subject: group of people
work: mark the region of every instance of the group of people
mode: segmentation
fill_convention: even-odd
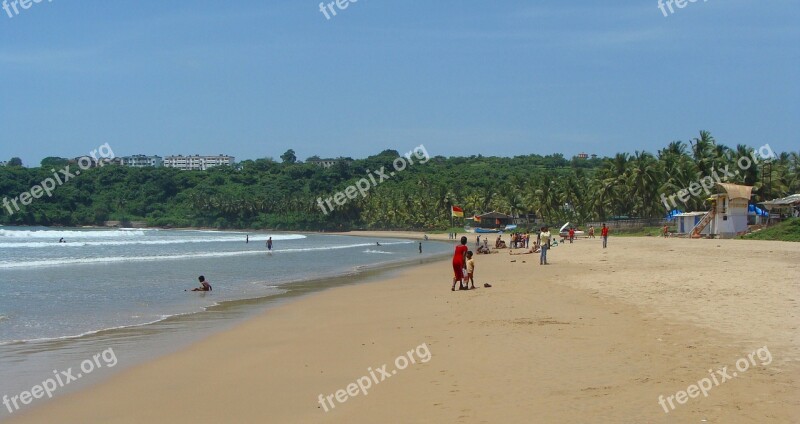
[[[477,254],[487,254],[491,253],[491,251],[488,245],[488,238],[486,237],[483,238],[483,243],[481,243],[481,236],[479,235],[477,236],[476,245],[476,250]]]
[[[547,258],[547,252],[554,244],[552,240],[552,236],[547,226],[540,228],[540,232],[537,238],[537,245],[540,246],[540,265],[548,265]],[[609,232],[609,227],[603,222],[601,230],[602,247],[607,249],[607,243]],[[575,228],[571,226],[567,233],[567,238],[572,244],[575,238]],[[595,238],[594,233],[594,227],[591,226],[588,233],[590,238]]]
[[[271,235],[266,242],[266,246],[269,252],[271,252],[273,247],[273,243]],[[246,235],[246,244],[249,244],[249,235]]]
[[[460,244],[456,246],[452,262],[454,274],[451,291],[455,291],[455,287],[457,282],[459,283],[459,290],[465,290],[474,289],[474,273],[475,263],[473,257],[473,252],[469,250],[467,246],[468,240],[466,236],[462,236],[460,240]]]
[[[474,267],[473,252],[467,248],[467,239],[464,235],[455,249],[452,263],[454,274],[451,290],[455,291],[457,281],[461,290],[468,289],[467,282],[471,284],[470,288],[474,288]],[[542,226],[537,234],[535,243],[530,247],[530,234],[515,233],[511,235],[511,246],[516,247],[521,247],[528,250],[516,253],[509,249],[509,255],[518,255],[540,253],[540,265],[548,265],[547,252],[557,244],[547,226]],[[488,242],[485,236],[481,245],[481,235],[477,235],[476,244],[479,253],[489,253]],[[601,229],[602,247],[606,249],[609,233],[609,228],[604,222]],[[571,227],[566,235],[571,244],[575,238],[575,228]],[[498,248],[504,248],[505,244],[499,235],[494,247]],[[589,238],[594,238],[594,227],[590,226],[588,233]],[[667,230],[665,227],[665,235]]]
[[[527,234],[519,233],[513,233],[510,235],[511,241],[510,243],[512,248],[529,248],[530,235],[526,233]]]
[[[213,289],[211,285],[206,281],[205,277],[201,275],[198,279],[200,283],[200,286],[191,290],[191,291],[195,292],[199,291],[204,292],[212,291]],[[268,252],[272,252],[273,244],[271,235],[266,241],[266,245]],[[249,235],[246,235],[246,244],[249,244]],[[184,291],[189,291],[188,289]],[[421,245],[420,250],[421,252]]]

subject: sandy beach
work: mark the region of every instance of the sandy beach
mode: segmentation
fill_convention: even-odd
[[[397,270],[378,282],[336,288],[283,305],[225,332],[215,334],[177,353],[121,372],[103,383],[14,414],[9,423],[532,423],[596,422],[601,423],[800,423],[800,306],[800,244],[774,242],[611,237],[608,249],[601,249],[600,239],[583,239],[551,249],[549,266],[538,266],[538,255],[510,255],[506,252],[476,256],[476,290],[450,292],[452,270],[448,260]],[[356,235],[421,238],[421,233],[360,233]],[[705,380],[717,382],[702,394],[689,387]],[[448,239],[445,233],[431,239]]]

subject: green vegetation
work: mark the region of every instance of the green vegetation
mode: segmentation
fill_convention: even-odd
[[[767,228],[744,236],[745,239],[756,240],[766,240],[787,241],[800,242],[800,218],[792,218]]]
[[[228,167],[194,172],[163,168],[132,168],[110,165],[86,171],[54,190],[52,197],[39,198],[12,215],[2,206],[0,225],[77,225],[98,224],[108,220],[144,221],[154,226],[236,228],[265,228],[293,230],[400,229],[445,230],[450,227],[450,205],[462,206],[466,216],[492,210],[512,214],[533,214],[553,226],[560,222],[586,223],[621,216],[647,218],[665,216],[661,193],[668,196],[727,165],[733,171],[739,158],[750,155],[752,149],[742,145],[732,149],[716,143],[709,133],[703,132],[689,144],[674,141],[654,154],[645,152],[621,153],[609,158],[567,160],[561,155],[527,155],[508,158],[475,156],[467,157],[433,157],[426,163],[417,163],[370,190],[364,199],[360,195],[326,216],[317,205],[317,199],[330,197],[384,166],[388,174],[399,152],[391,150],[360,160],[345,160],[327,169],[312,164],[299,162],[291,149],[281,156],[281,162],[265,159],[243,161],[236,169]],[[771,164],[771,186],[763,186],[762,166],[752,166],[729,181],[753,185],[756,202],[800,191],[800,153],[783,153]],[[15,198],[52,175],[51,167],[31,168],[0,166],[0,197]],[[691,197],[685,210],[708,210],[703,196]],[[59,165],[63,159],[52,157],[41,162],[48,165]]]

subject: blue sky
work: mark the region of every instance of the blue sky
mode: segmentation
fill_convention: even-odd
[[[432,155],[503,155],[564,153],[568,157],[581,152],[609,155],[619,151],[656,150],[674,140],[688,141],[704,128],[726,145],[769,143],[776,150],[800,150],[800,25],[800,4],[795,0],[699,0],[665,18],[654,0],[589,1],[585,0],[500,1],[360,0],[327,21],[316,0],[266,1],[45,0],[11,18],[0,8],[0,158],[21,157],[26,165],[34,165],[47,155],[78,157],[108,141],[116,154],[232,154],[238,159],[275,157],[292,147],[302,160],[311,155],[364,157],[388,148],[406,151],[422,143]]]

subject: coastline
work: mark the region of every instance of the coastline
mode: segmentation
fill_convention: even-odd
[[[552,250],[550,267],[538,267],[535,255],[511,256],[506,253],[477,257],[477,283],[491,282],[494,287],[455,293],[448,291],[451,271],[446,260],[417,266],[379,278],[378,282],[338,287],[280,305],[229,330],[215,334],[177,352],[128,369],[102,383],[15,414],[9,422],[248,422],[384,422],[401,417],[403,422],[527,422],[534,415],[542,422],[585,422],[588,415],[600,422],[765,422],[791,422],[800,416],[800,406],[795,398],[798,391],[797,286],[799,248],[771,241],[770,252],[741,252],[742,241],[612,239],[609,250],[600,250],[597,240],[584,240]],[[769,346],[772,361],[666,414],[657,403],[658,395],[669,395],[708,375],[707,368],[728,365],[760,346]],[[326,414],[317,403],[317,394],[329,394],[423,342],[430,348],[431,359],[375,386],[367,396],[356,396]],[[742,259],[749,256],[758,263],[762,280],[781,275],[783,280],[767,287],[750,284],[753,269]]]
[[[4,369],[0,395],[14,396],[38,383],[54,369],[64,370],[77,364],[96,353],[111,346],[118,352],[120,361],[116,367],[72,383],[56,392],[56,397],[100,383],[126,369],[174,352],[218,332],[222,331],[274,307],[336,286],[367,283],[390,275],[401,267],[438,260],[442,244],[423,255],[397,259],[381,259],[376,263],[360,265],[324,274],[315,273],[308,277],[281,280],[280,285],[266,293],[252,297],[225,299],[213,295],[208,297],[214,303],[197,311],[165,315],[151,322],[99,329],[80,334],[32,340],[9,341],[0,345],[0,367]],[[0,412],[0,420],[8,419],[9,414],[4,406]],[[40,399],[34,404],[45,403]]]

